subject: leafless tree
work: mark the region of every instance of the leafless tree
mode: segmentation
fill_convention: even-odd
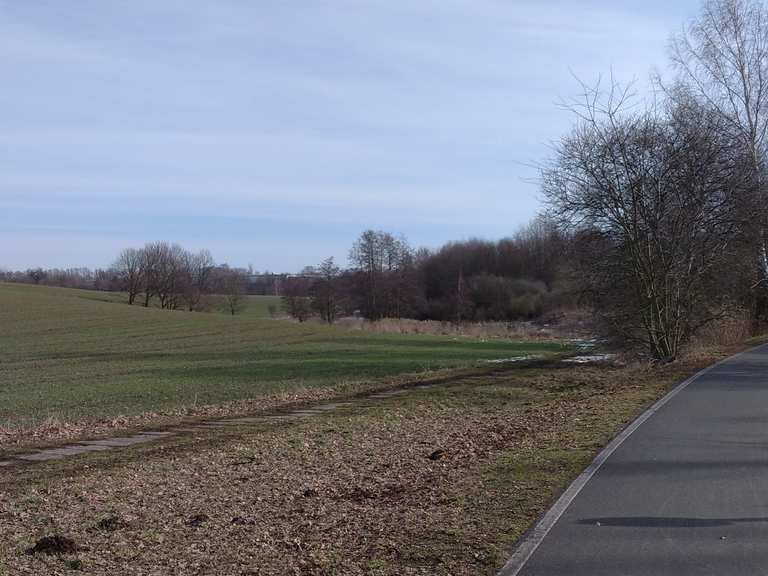
[[[184,258],[184,276],[183,287],[184,297],[189,311],[199,310],[202,306],[203,300],[206,294],[210,293],[212,276],[215,267],[215,263],[212,256],[208,250],[202,250],[197,253],[185,253]]]
[[[338,316],[340,305],[340,298],[338,282],[341,272],[339,267],[335,265],[333,256],[323,261],[318,267],[314,269],[317,277],[314,281],[310,290],[312,307],[316,310],[324,321],[329,324],[333,324]]]
[[[162,308],[177,309],[180,304],[185,285],[189,283],[188,279],[189,271],[187,267],[188,261],[188,254],[179,244],[160,243],[160,256],[157,281],[157,295]]]
[[[357,240],[350,251],[350,261],[358,279],[357,291],[361,296],[361,307],[365,316],[370,319],[378,319],[386,316],[401,317],[407,308],[407,303],[412,300],[414,291],[419,289],[415,286],[415,272],[413,252],[404,237],[397,238],[387,232],[370,230],[365,230]]]
[[[140,250],[141,258],[141,264],[140,275],[142,282],[142,291],[144,299],[143,305],[148,308],[152,298],[156,293],[159,281],[160,267],[160,261],[162,257],[162,250],[159,243],[148,243]]]
[[[626,112],[626,92],[613,85],[603,99],[599,89],[585,91],[584,105],[572,108],[578,115],[577,126],[557,145],[555,161],[542,171],[545,195],[554,215],[576,234],[582,247],[578,272],[598,315],[623,339],[642,343],[656,359],[674,358],[692,333],[725,313],[729,295],[721,284],[742,236],[741,196],[754,189],[743,148],[724,135],[724,118],[705,107],[660,108]]]
[[[47,276],[46,271],[41,268],[28,269],[26,275],[31,279],[34,284],[40,284]]]
[[[757,180],[760,201],[753,206],[752,222],[756,224],[760,277],[759,283],[768,290],[768,220],[765,215],[768,204],[768,183],[765,178],[768,128],[768,11],[761,1],[755,0],[707,0],[703,5],[701,15],[672,40],[672,59],[689,91],[720,116],[722,120],[722,129],[737,137],[748,151],[754,176]]]
[[[133,248],[127,248],[122,251],[114,264],[114,268],[120,279],[123,288],[128,294],[128,303],[133,304],[142,287],[142,262],[143,256],[140,250]]]
[[[365,230],[353,246],[350,252],[350,261],[359,272],[363,280],[364,306],[364,314],[373,320],[382,317],[379,308],[379,297],[381,278],[383,273],[384,259],[383,245],[386,234],[372,230]]]
[[[306,321],[312,314],[311,297],[310,298],[312,282],[309,278],[300,276],[301,277],[289,277],[284,280],[281,300],[282,306],[286,313],[300,322]]]

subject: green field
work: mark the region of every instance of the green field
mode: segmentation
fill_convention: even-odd
[[[441,369],[473,366],[484,359],[562,352],[561,344],[362,333],[260,318],[256,311],[237,316],[160,310],[114,302],[120,295],[15,284],[0,284],[0,426],[27,426],[51,416],[67,421],[139,414],[148,411],[253,398],[287,390],[321,387],[346,382],[360,382]]]
[[[278,315],[284,315],[281,306],[281,298],[278,296],[247,295],[245,299],[245,306],[241,313],[242,315],[257,318],[271,318],[270,305],[276,310]],[[228,313],[228,311],[220,308],[219,312]]]

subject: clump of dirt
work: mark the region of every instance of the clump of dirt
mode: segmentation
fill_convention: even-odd
[[[444,456],[446,452],[442,449],[438,449],[431,453],[428,457],[430,460],[434,461],[438,460]]]
[[[187,522],[187,525],[193,527],[199,527],[208,522],[209,518],[206,514],[198,514],[190,517]]]
[[[48,555],[59,555],[75,553],[79,549],[76,543],[71,539],[67,537],[59,535],[53,535],[44,537],[38,540],[33,547],[30,548],[25,552],[29,555],[39,554],[40,553]]]

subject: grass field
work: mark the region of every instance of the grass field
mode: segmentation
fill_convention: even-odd
[[[271,318],[270,305],[277,311],[278,315],[284,314],[281,307],[281,298],[277,296],[248,295],[245,299],[245,307],[240,314],[250,317],[257,318]],[[228,311],[223,309],[217,310],[222,313],[228,313]]]
[[[117,303],[113,294],[13,284],[0,284],[0,427],[29,427],[51,416],[65,421],[108,418],[193,405],[216,404],[293,390],[297,390],[471,366],[485,360],[532,354],[551,354],[563,351],[561,344],[378,334],[352,332],[316,325],[303,325],[259,318],[259,312],[237,316],[169,311]]]

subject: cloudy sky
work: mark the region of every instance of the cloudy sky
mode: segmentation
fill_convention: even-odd
[[[0,268],[106,266],[121,248],[154,240],[176,241],[191,249],[209,247],[217,260],[273,271],[292,271],[332,255],[344,264],[353,239],[368,226],[406,235],[413,245],[435,247],[448,240],[472,237],[498,238],[512,233],[535,214],[540,204],[533,165],[547,156],[549,143],[568,129],[571,119],[556,103],[579,92],[574,76],[590,82],[611,71],[621,80],[637,79],[641,90],[654,67],[664,72],[668,37],[698,11],[698,1],[418,0],[249,1],[219,0],[0,0]]]

